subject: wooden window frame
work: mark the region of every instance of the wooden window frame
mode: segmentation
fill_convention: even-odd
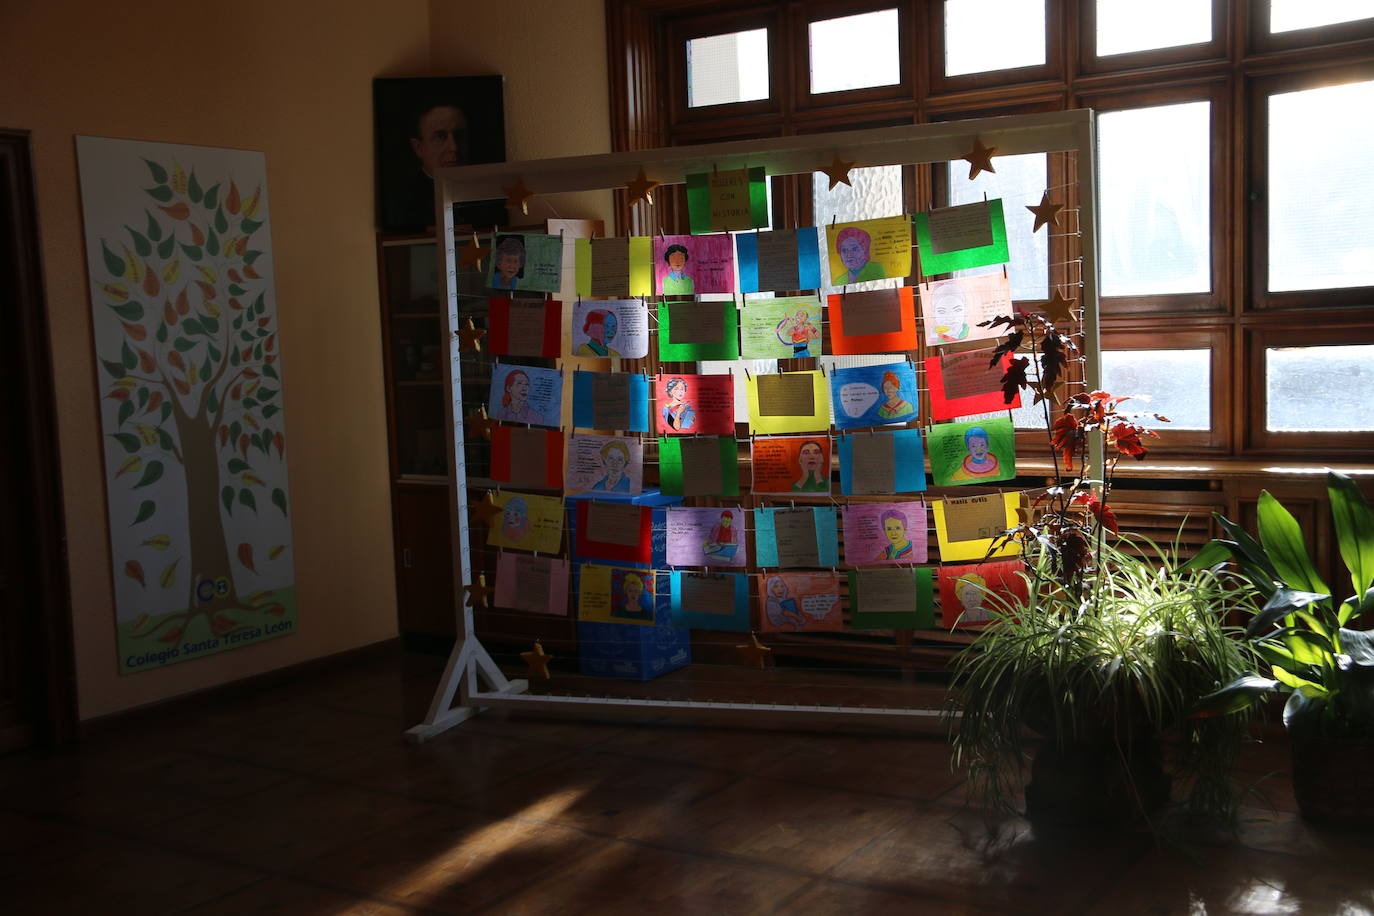
[[[791,108],[786,89],[789,82],[786,76],[792,54],[790,43],[780,39],[784,32],[783,18],[778,12],[762,8],[752,8],[733,12],[675,18],[668,22],[666,30],[668,71],[667,92],[673,126],[708,123],[717,124],[729,120],[745,120],[752,126],[764,127],[769,121],[782,118]],[[767,30],[769,95],[764,99],[690,107],[688,101],[687,43],[692,40],[760,29]]]
[[[927,68],[930,92],[936,94],[1004,87],[1016,84],[1048,83],[1063,80],[1065,73],[1064,4],[1055,0],[1044,0],[1045,16],[1045,64],[1009,68],[952,76],[945,76],[945,0],[930,0],[924,5],[927,9],[930,34],[930,52]]]
[[[870,0],[823,0],[798,9],[792,20],[793,45],[793,110],[798,113],[821,112],[874,102],[908,99],[912,97],[914,75],[918,69],[912,58],[911,13],[900,0],[877,2]],[[811,92],[810,28],[811,24],[849,16],[885,11],[894,8],[898,16],[898,50],[899,78],[896,83],[880,86],[815,93]]]
[[[1079,51],[1077,65],[1081,74],[1105,74],[1224,59],[1229,56],[1228,0],[1211,0],[1212,37],[1210,41],[1163,48],[1147,49],[1110,55],[1105,57],[1098,55],[1096,49],[1098,0],[1082,0],[1078,7]]]
[[[1205,349],[1210,351],[1209,412],[1211,427],[1206,430],[1189,430],[1173,429],[1167,424],[1159,429],[1162,438],[1148,440],[1147,445],[1153,454],[1212,456],[1227,453],[1232,445],[1228,432],[1232,427],[1231,385],[1216,383],[1230,378],[1232,363],[1232,344],[1229,326],[1180,329],[1123,329],[1103,328],[1101,334],[1102,352],[1129,350],[1160,350]],[[1133,400],[1121,405],[1124,411],[1151,411],[1155,409],[1151,404]],[[1111,394],[1129,396],[1138,392],[1115,391]]]
[[[1374,80],[1374,63],[1348,66],[1257,79],[1250,84],[1248,122],[1251,126],[1247,146],[1249,169],[1246,177],[1250,204],[1248,234],[1250,241],[1247,309],[1258,312],[1286,309],[1339,308],[1369,307],[1374,304],[1374,286],[1270,292],[1268,288],[1269,250],[1268,100],[1272,95]]]

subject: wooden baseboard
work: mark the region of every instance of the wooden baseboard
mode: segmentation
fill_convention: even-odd
[[[394,638],[287,666],[256,675],[193,691],[137,707],[83,721],[79,724],[78,741],[98,739],[125,729],[183,713],[202,712],[211,706],[281,687],[286,683],[331,673],[391,656],[398,656],[402,651],[401,638]]]

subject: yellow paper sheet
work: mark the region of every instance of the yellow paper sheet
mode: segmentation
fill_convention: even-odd
[[[820,371],[769,374],[748,377],[747,386],[750,432],[756,434],[817,432],[829,430],[829,381]],[[789,381],[803,379],[810,381],[810,403],[803,397],[792,397],[798,393],[793,391],[790,384],[785,384],[778,391],[776,383],[764,382],[761,400],[760,382],[781,375]],[[809,407],[809,413],[792,413],[793,410],[805,410]]]
[[[996,539],[992,537],[963,540],[951,540],[950,527],[945,514],[945,500],[936,500],[931,503],[941,561],[946,562],[1015,556],[1021,553],[1020,544],[1014,541],[1006,541],[996,550],[989,553]],[[1010,529],[1018,524],[1017,510],[1021,494],[1013,492],[992,495],[1001,498],[1003,505],[1005,526]],[[979,499],[979,496],[950,500],[955,503],[966,502]]]

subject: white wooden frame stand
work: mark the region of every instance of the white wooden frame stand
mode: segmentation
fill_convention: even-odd
[[[642,167],[648,178],[664,185],[684,183],[688,174],[762,166],[769,176],[812,173],[830,164],[834,155],[863,167],[959,161],[978,139],[999,156],[1070,151],[1077,153],[1081,244],[1084,371],[1089,391],[1097,388],[1099,369],[1096,148],[1094,114],[1086,109],[704,145],[443,169],[435,176],[437,241],[449,359],[440,361],[452,395],[445,403],[448,437],[451,526],[458,557],[454,579],[458,638],[424,721],[405,732],[410,741],[424,741],[477,714],[483,708],[502,708],[542,713],[711,716],[738,719],[765,727],[791,723],[861,723],[891,727],[939,727],[939,710],[764,704],[636,698],[603,698],[528,694],[528,681],[507,679],[475,635],[472,610],[464,600],[471,573],[463,413],[459,366],[457,270],[452,204],[506,197],[506,190],[520,182],[537,195],[623,188]]]

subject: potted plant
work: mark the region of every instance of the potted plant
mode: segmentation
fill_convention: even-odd
[[[1195,714],[1208,716],[1248,709],[1256,699],[1277,690],[1289,694],[1282,715],[1290,737],[1295,795],[1303,815],[1316,819],[1367,822],[1374,813],[1374,653],[1374,632],[1355,628],[1374,615],[1374,513],[1351,477],[1328,471],[1327,486],[1339,551],[1350,577],[1351,596],[1338,601],[1315,569],[1296,519],[1266,490],[1258,499],[1258,540],[1232,521],[1216,516],[1227,537],[1211,541],[1188,565],[1197,570],[1225,560],[1233,561],[1258,598],[1244,632],[1256,654],[1267,664],[1271,677],[1247,673],[1200,702]]]
[[[992,621],[957,659],[951,701],[954,762],[968,767],[972,800],[995,809],[1012,810],[1031,746],[1023,739],[1026,728],[1042,736],[1025,791],[1026,814],[1037,827],[1138,820],[1162,806],[1176,778],[1187,781],[1187,810],[1226,823],[1233,819],[1239,795],[1231,776],[1233,758],[1248,731],[1245,716],[1188,717],[1197,700],[1236,678],[1250,663],[1244,646],[1230,635],[1223,619],[1249,591],[1233,574],[1214,568],[1178,569],[1172,554],[1144,540],[1121,536],[1109,503],[1114,469],[1122,457],[1144,458],[1143,438],[1156,434],[1140,424],[1141,414],[1121,411],[1125,398],[1099,391],[1067,398],[1057,419],[1050,416],[1051,395],[1072,347],[1042,315],[996,319],[1010,330],[997,355],[1028,345],[1039,360],[1040,379],[1028,380],[1029,357],[1014,357],[1003,381],[1007,395],[1031,387],[1045,408],[1058,481],[1023,509],[1021,523],[1002,536],[1022,543],[1029,597],[1011,602],[990,594]],[[1094,470],[1084,464],[1094,437],[1101,446],[1104,467]]]

